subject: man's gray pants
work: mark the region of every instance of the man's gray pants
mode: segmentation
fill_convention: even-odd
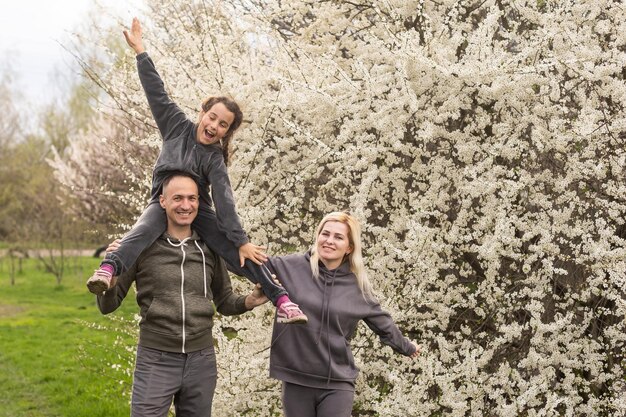
[[[210,417],[213,398],[217,380],[217,371],[215,353],[213,347],[186,354],[167,352],[145,347],[138,346],[131,402],[131,417],[166,417],[173,400],[177,417]]]

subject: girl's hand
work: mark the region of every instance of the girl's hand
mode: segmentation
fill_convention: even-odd
[[[124,36],[129,46],[134,50],[137,55],[145,51],[142,40],[142,29],[139,20],[135,17],[133,19],[130,32],[126,30],[123,31]]]
[[[264,251],[266,248],[262,246],[258,246],[249,242],[239,247],[239,251],[240,265],[242,268],[244,265],[245,259],[249,259],[259,265],[268,260],[268,258]]]
[[[110,246],[107,247],[105,252],[108,253],[115,251],[118,249],[119,249],[120,245],[121,239],[117,239],[115,240],[108,245]]]
[[[411,358],[415,358],[420,355],[421,348],[422,347],[415,342],[413,341],[410,342],[416,347],[416,351],[411,355],[410,356]]]

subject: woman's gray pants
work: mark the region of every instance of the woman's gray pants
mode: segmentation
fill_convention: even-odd
[[[282,398],[284,417],[351,417],[354,396],[354,392],[344,390],[312,388],[282,381]]]

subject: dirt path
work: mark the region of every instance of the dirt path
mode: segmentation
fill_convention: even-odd
[[[0,317],[4,318],[14,316],[26,310],[24,307],[16,305],[4,305],[0,304]]]

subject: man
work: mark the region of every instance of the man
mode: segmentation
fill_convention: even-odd
[[[164,182],[160,203],[167,213],[167,231],[141,254],[135,265],[128,271],[118,277],[112,288],[97,296],[98,308],[105,315],[119,308],[134,280],[137,291],[137,302],[140,308],[141,321],[131,403],[131,417],[166,416],[173,399],[177,417],[210,416],[217,377],[216,362],[212,334],[214,304],[220,314],[229,315],[241,314],[268,301],[258,286],[249,296],[238,296],[233,293],[230,280],[223,262],[210,251],[190,227],[197,213],[199,201],[198,189],[194,180],[185,174],[174,174]]]

